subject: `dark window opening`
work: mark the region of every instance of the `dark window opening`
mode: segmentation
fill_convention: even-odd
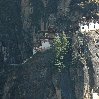
[[[81,28],[84,29],[84,27]]]
[[[94,27],[95,29],[95,24]]]
[[[88,28],[89,30],[89,26],[88,24]]]

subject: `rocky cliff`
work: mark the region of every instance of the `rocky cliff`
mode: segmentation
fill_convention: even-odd
[[[31,99],[54,99],[55,95],[55,88],[52,81],[52,69],[54,57],[53,56],[53,52],[49,51],[47,51],[43,53],[37,53],[34,57],[29,59],[25,64],[21,65],[19,65],[5,66],[2,72],[0,72],[0,78],[3,78],[0,81],[0,95],[1,99],[23,99],[21,98],[28,99],[26,98]]]
[[[95,11],[95,3],[91,4],[84,2],[87,0],[82,0],[83,2],[82,4],[80,0],[23,0],[4,0],[6,1],[1,0],[0,3],[0,80],[0,98],[3,99],[83,99],[87,97],[90,99],[90,93],[92,88],[97,87],[98,87],[98,77],[97,73],[98,71],[94,68],[99,66],[98,65],[98,61],[92,60],[92,58],[88,56],[91,55],[96,59],[98,59],[98,53],[96,53],[93,50],[89,51],[89,49],[92,49],[93,44],[89,41],[85,41],[86,36],[75,32],[78,28],[78,22],[82,16],[86,15],[88,19],[92,16],[97,17],[94,13],[90,13]],[[23,64],[21,64],[24,60],[29,58],[32,54],[33,44],[39,34],[39,31],[43,31],[48,30],[49,26],[53,26],[56,27],[57,31],[59,32],[64,30],[71,39],[71,44],[72,48],[71,49],[65,58],[66,58],[65,64],[68,68],[64,69],[61,73],[56,73],[53,68],[54,62],[54,54],[52,50],[41,53],[38,53]],[[82,45],[80,41],[84,41],[83,42],[84,45]],[[81,38],[82,40],[78,39]],[[92,5],[94,6],[89,6]]]

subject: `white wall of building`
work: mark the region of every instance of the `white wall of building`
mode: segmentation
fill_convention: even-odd
[[[88,31],[88,26],[86,25],[82,25],[81,23],[80,28],[80,30],[81,32]]]
[[[99,23],[96,22],[95,27],[96,25],[96,29],[99,29]]]
[[[47,42],[42,42],[42,49],[49,49],[50,48],[50,44],[49,41],[45,41]]]
[[[48,39],[44,40],[42,40],[41,43],[42,45],[38,47],[34,47],[33,50],[33,55],[37,53],[37,51],[45,50],[50,49],[51,45]]]
[[[92,22],[90,22],[89,25],[89,31],[92,30],[96,30],[96,22],[95,24]]]
[[[98,93],[93,93],[93,99],[99,99],[99,97]]]
[[[37,53],[36,49],[33,49],[33,55]]]
[[[80,23],[79,22],[80,30],[81,32],[85,32],[86,30],[86,32],[90,31],[94,31],[99,29],[99,23],[95,22],[97,23],[90,22],[87,24],[85,23],[84,25]]]

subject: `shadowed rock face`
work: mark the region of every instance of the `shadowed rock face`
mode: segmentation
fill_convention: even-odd
[[[29,60],[25,64],[16,66],[11,66],[4,68],[4,72],[2,72],[2,75],[0,75],[4,79],[0,80],[0,89],[3,89],[1,90],[0,91],[1,97],[0,99],[48,99],[46,98],[50,99],[54,99],[55,94],[55,90],[52,82],[52,69],[51,69],[53,65],[54,57],[53,58],[53,53],[49,51],[43,53],[39,53],[34,56],[34,57]]]
[[[18,0],[17,1],[15,0],[16,1],[11,0],[7,0],[3,1],[1,0],[0,3],[0,41],[1,45],[0,47],[0,51],[3,55],[4,58],[6,56],[7,59],[6,60],[7,63],[11,63],[12,59],[14,64],[15,63],[17,63],[15,62],[19,63],[21,62],[21,58],[19,54],[20,54],[19,48],[18,45],[20,44],[17,44],[21,41],[18,39],[22,37],[21,30],[21,17],[20,13],[21,15],[20,10],[21,10],[20,7],[20,1]],[[17,53],[17,55],[14,54]],[[23,40],[22,38],[21,40]],[[4,60],[5,62],[5,59]]]
[[[2,60],[9,64],[17,64],[22,63],[22,61],[28,58],[32,55],[33,42],[34,41],[32,40],[37,38],[33,35],[38,34],[36,33],[42,29],[40,28],[43,23],[41,20],[43,20],[45,25],[44,24],[44,28],[47,23],[48,25],[48,19],[51,14],[56,15],[57,13],[57,9],[58,5],[61,9],[62,5],[63,4],[64,4],[63,11],[65,11],[65,7],[68,7],[70,0],[47,0],[48,1],[46,6],[47,6],[45,10],[44,5],[46,2],[46,0],[15,0],[16,1],[10,0],[4,0],[6,1],[1,0],[0,3],[0,45],[1,43],[0,50],[0,57],[4,58],[5,56],[6,60]],[[5,49],[5,53],[4,50],[1,51],[2,47],[3,48]],[[51,21],[53,21],[53,18],[52,19]],[[2,61],[1,58],[0,61]],[[64,3],[65,1],[65,5]],[[51,22],[53,23],[55,22]],[[58,2],[59,1],[61,2]],[[55,17],[56,19],[56,16]],[[3,54],[5,55],[2,55]]]
[[[75,90],[76,96],[76,98],[79,99],[83,97],[84,79],[83,67],[81,64],[77,64],[80,66],[77,69],[70,67],[71,72],[69,75],[69,71],[64,71],[66,72],[62,74],[61,78],[61,82],[59,82],[58,84],[62,83],[59,91],[58,87],[53,84],[52,75],[54,56],[53,52],[49,51],[43,53],[39,53],[34,56],[33,58],[28,60],[25,64],[19,65],[13,65],[9,66],[5,64],[3,64],[3,59],[4,57],[2,51],[0,51],[0,99],[57,99],[56,97],[56,93],[60,94],[60,92],[62,91],[63,98],[62,99],[71,99],[69,98],[74,99],[74,97],[71,97]],[[31,10],[29,14],[28,10],[30,9],[29,0],[21,0],[24,1],[28,2],[24,4],[23,5],[23,9],[20,0],[18,1],[20,2],[15,2],[12,0],[8,0],[11,2],[3,2],[3,0],[1,0],[0,4],[2,5],[2,7],[0,6],[0,14],[1,12],[0,19],[0,30],[0,43],[2,43],[2,47],[0,45],[0,50],[3,46],[3,48],[7,48],[7,52],[9,52],[10,57],[7,59],[10,59],[13,63],[21,63],[23,58],[24,59],[25,59],[32,55],[32,42],[31,44],[32,38],[32,32],[35,33],[30,29],[33,24],[36,28],[35,32],[36,31],[40,28],[40,24],[39,22],[45,12],[43,11],[44,9],[42,2],[43,0],[39,0],[39,1],[35,0],[36,2],[33,2],[33,6],[35,11],[35,14],[34,11],[32,16],[32,12]],[[49,0],[48,5],[48,13],[47,13],[50,17],[50,14],[57,13],[57,7],[58,5],[60,9],[59,11],[60,13],[61,8],[64,15],[66,10],[67,12],[66,6],[67,8],[71,0],[54,0]],[[89,70],[90,74],[90,78],[92,78],[92,68],[91,64]],[[21,9],[24,13],[22,17],[23,18],[21,21]],[[29,15],[31,15],[32,19],[29,19]],[[56,74],[54,81],[55,79],[56,81],[57,75]],[[37,3],[40,1],[40,5]],[[29,7],[24,7],[26,5]],[[30,23],[27,25],[28,21]],[[14,61],[13,57],[14,58],[16,59]],[[77,0],[73,0],[71,1],[75,1]],[[56,1],[60,1],[59,3]],[[53,3],[53,7],[51,6]],[[7,60],[9,61],[8,64],[11,61]],[[57,20],[60,22],[62,21]],[[71,15],[74,16],[74,15],[75,14]],[[70,89],[74,88],[73,89],[73,90]],[[41,9],[40,7],[41,4]],[[69,83],[71,82],[72,84]],[[31,9],[32,10],[32,6]]]

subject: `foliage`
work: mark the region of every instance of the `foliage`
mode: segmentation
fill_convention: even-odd
[[[61,72],[62,69],[66,67],[65,66],[63,60],[64,60],[64,56],[65,56],[67,52],[67,48],[69,44],[68,40],[67,39],[66,34],[63,32],[59,37],[59,35],[55,37],[54,41],[55,53],[55,57],[56,55],[55,60],[55,66],[58,71]]]

